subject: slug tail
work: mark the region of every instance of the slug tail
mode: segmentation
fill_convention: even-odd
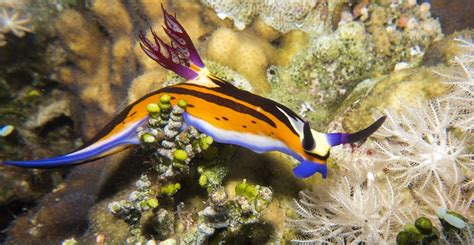
[[[85,147],[82,147],[77,150],[67,154],[55,157],[35,160],[17,161],[7,161],[0,163],[6,165],[10,165],[29,168],[50,168],[61,167],[71,165],[83,164],[89,162],[120,152],[134,145],[141,144],[136,134],[136,128],[142,124],[136,122],[133,126],[126,128],[120,132],[106,139],[101,139],[89,144]]]

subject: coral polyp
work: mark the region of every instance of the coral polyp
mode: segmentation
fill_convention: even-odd
[[[0,17],[0,29],[3,33],[7,33],[11,31],[14,34],[19,37],[20,37],[24,36],[26,32],[31,32],[34,30],[29,25],[31,21],[31,19],[22,17],[20,12],[13,10],[2,9]]]
[[[403,186],[416,185],[423,189],[434,184],[441,188],[445,185],[449,188],[464,181],[466,174],[470,175],[474,165],[471,159],[473,155],[468,152],[466,145],[468,140],[464,134],[456,134],[455,130],[451,129],[455,124],[451,115],[458,113],[452,111],[449,102],[443,102],[435,100],[430,102],[427,106],[420,104],[405,109],[404,113],[385,112],[389,119],[377,135],[381,138],[376,142],[377,150],[381,157],[380,161],[385,161],[389,163],[387,167],[394,176]]]
[[[24,10],[27,8],[27,1],[19,1],[4,1],[0,2],[0,47],[6,45],[5,34],[12,32],[16,37],[22,37],[28,32],[32,32],[35,30],[32,26],[32,20],[27,11]]]

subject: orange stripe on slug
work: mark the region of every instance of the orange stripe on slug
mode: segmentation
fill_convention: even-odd
[[[259,113],[263,114],[275,123],[275,127],[271,127],[264,121],[258,118],[248,115],[244,117],[245,114],[231,109],[229,110],[222,106],[214,107],[211,111],[216,110],[216,112],[225,111],[227,117],[237,118],[235,122],[230,125],[225,124],[225,121],[213,120],[213,114],[206,116],[204,116],[209,109],[205,106],[200,109],[200,104],[195,101],[196,108],[187,109],[188,113],[193,116],[202,119],[215,126],[227,130],[231,130],[241,132],[253,133],[259,135],[265,135],[282,141],[291,149],[295,152],[302,155],[307,155],[302,148],[299,135],[295,134],[286,124],[280,121],[277,117],[261,108],[260,106],[248,103],[230,95],[218,92],[209,88],[186,83],[183,83],[170,87],[170,93],[173,88],[181,88],[193,91],[210,94],[226,99],[250,108]],[[187,100],[196,99],[191,96],[186,98]],[[313,159],[313,157],[308,155],[308,159]],[[239,118],[245,118],[244,121],[237,119]],[[175,97],[179,97],[180,95],[176,93]],[[252,123],[253,120],[256,123]]]

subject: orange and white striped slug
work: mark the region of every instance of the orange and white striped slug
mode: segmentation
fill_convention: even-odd
[[[164,30],[171,40],[171,45],[167,45],[152,31],[155,43],[151,42],[141,32],[140,36],[142,48],[147,55],[162,66],[175,72],[189,81],[163,88],[147,95],[127,107],[97,135],[82,147],[71,153],[53,158],[27,161],[7,161],[2,163],[24,167],[44,168],[83,163],[113,154],[133,145],[141,143],[136,135],[136,129],[146,123],[148,119],[147,104],[157,102],[162,95],[167,94],[171,96],[171,104],[176,104],[181,98],[188,102],[184,115],[185,123],[214,138],[216,142],[239,145],[260,153],[270,151],[278,151],[289,154],[301,162],[293,171],[296,176],[302,178],[308,177],[319,171],[325,179],[327,172],[326,162],[331,146],[364,140],[379,128],[386,117],[382,117],[367,128],[354,134],[340,133],[320,133],[310,128],[309,123],[305,121],[294,112],[283,105],[271,100],[237,88],[231,84],[209,73],[197,52],[184,28],[177,22],[176,18],[168,13],[163,9],[165,24]]]

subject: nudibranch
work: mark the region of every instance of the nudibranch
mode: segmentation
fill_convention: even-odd
[[[187,80],[186,82],[162,88],[145,96],[127,107],[100,132],[87,143],[71,153],[51,158],[27,161],[6,161],[2,164],[33,168],[46,168],[85,163],[119,152],[131,146],[140,144],[137,134],[137,129],[148,122],[147,104],[158,102],[161,96],[168,94],[171,98],[171,104],[175,104],[182,99],[188,102],[184,115],[185,123],[214,138],[216,142],[242,146],[259,153],[271,151],[278,151],[291,155],[301,163],[293,171],[296,177],[305,178],[319,172],[325,179],[327,174],[326,160],[328,159],[331,147],[364,140],[378,129],[384,121],[385,117],[380,118],[367,128],[353,134],[345,133],[320,133],[310,128],[309,122],[304,120],[294,112],[283,105],[271,100],[237,88],[231,84],[211,74],[206,68],[190,38],[180,23],[162,7],[165,23],[164,30],[171,40],[171,45],[164,43],[152,29],[153,42],[140,33],[141,47],[146,54],[162,66],[173,71]]]

